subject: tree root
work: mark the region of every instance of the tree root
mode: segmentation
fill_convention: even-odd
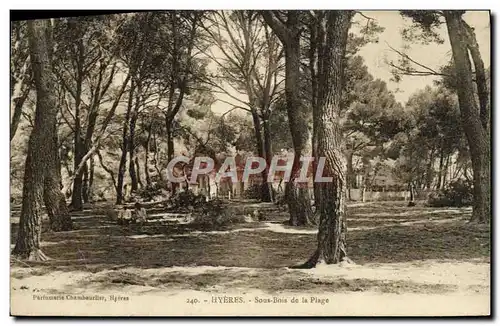
[[[31,250],[28,252],[18,252],[14,247],[14,251],[12,252],[12,256],[16,259],[20,261],[24,260],[34,262],[38,262],[47,261],[51,259],[46,255],[45,255],[41,249],[35,249]]]
[[[332,264],[328,264],[322,260],[319,259],[320,253],[319,255],[319,250],[316,250],[312,256],[304,263],[300,265],[292,266],[288,267],[291,269],[311,269],[317,267],[317,265],[334,265]],[[355,265],[355,262],[351,259],[347,257],[344,257],[337,264],[342,267],[348,265]]]
[[[320,250],[316,250],[312,256],[304,263],[300,265],[295,266],[291,266],[288,268],[293,269],[311,269],[315,267],[318,262],[320,252],[318,251]]]

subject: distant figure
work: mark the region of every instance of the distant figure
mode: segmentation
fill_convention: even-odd
[[[416,205],[414,201],[415,193],[415,187],[412,181],[411,183],[410,181],[409,186],[410,196],[410,200],[408,204],[408,207],[412,207]]]
[[[138,202],[136,202],[134,207],[135,207],[134,211],[135,219],[134,217],[135,222],[139,224],[139,225],[141,229],[147,219],[147,213],[145,208]]]
[[[129,225],[132,220],[132,210],[124,208],[123,206],[118,212],[118,224],[123,225]]]

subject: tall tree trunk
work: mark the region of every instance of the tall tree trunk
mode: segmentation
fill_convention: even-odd
[[[149,125],[147,130],[148,134],[145,146],[145,153],[144,170],[146,181],[146,187],[150,186],[151,184],[151,179],[150,177],[148,164],[149,162],[149,156],[151,139],[152,131],[152,120]]]
[[[266,169],[268,172],[270,164],[272,160],[272,146],[270,126],[269,118],[269,114],[267,112],[263,117],[263,126],[264,142],[263,142],[266,164]],[[264,182],[266,183],[262,183],[268,186],[264,186],[263,192],[268,194],[265,197],[265,199],[270,199],[267,201],[274,201],[274,196],[273,183]],[[267,172],[265,181],[267,179]],[[264,202],[264,197],[263,200]]]
[[[56,232],[63,231],[67,231],[72,229],[72,221],[68,211],[64,194],[61,191],[61,165],[59,155],[56,124],[52,125],[51,135],[56,138],[54,141],[49,143],[50,149],[53,154],[50,156],[51,160],[47,164],[48,166],[45,172],[46,174],[44,184],[44,201],[49,218],[49,226],[52,231]]]
[[[445,11],[444,14],[446,19],[447,27],[453,55],[460,111],[462,123],[467,139],[472,162],[473,174],[473,198],[473,209],[471,221],[475,221],[481,223],[489,223],[491,219],[491,212],[490,191],[491,187],[490,154],[490,135],[487,128],[484,127],[480,117],[480,111],[475,100],[474,83],[473,85],[471,63],[469,57],[467,31],[462,21],[462,12],[452,11]]]
[[[159,179],[163,181],[163,177],[161,171],[158,166],[158,146],[156,136],[156,134],[153,134],[153,138],[154,150],[153,155],[154,153],[154,167],[157,173]]]
[[[485,70],[484,65],[474,31],[463,19],[461,21],[467,34],[467,45],[471,55],[474,64],[476,81],[479,102],[480,110],[480,117],[481,123],[483,127],[489,135],[490,125],[490,114],[489,93],[487,85],[486,71]]]
[[[129,140],[129,173],[131,180],[131,191],[135,193],[138,189],[138,169],[136,172],[136,159],[135,154],[133,148],[134,145],[132,144],[133,140],[132,135],[132,131],[131,129],[131,134]]]
[[[430,152],[427,164],[426,175],[425,183],[426,189],[430,190],[431,188],[432,183],[433,179],[433,172],[434,154],[435,151],[433,147]]]
[[[89,180],[87,193],[87,197],[90,203],[91,202],[94,200],[94,190],[93,186],[94,180],[94,175],[95,165],[94,156],[92,156],[89,160]]]
[[[268,161],[264,147],[264,143],[263,139],[261,123],[259,116],[256,109],[252,109],[251,113],[253,121],[257,152],[258,156],[263,158]],[[262,182],[261,185],[261,194],[260,192],[262,202],[270,202],[271,198],[269,188],[269,186],[267,182],[269,167],[267,164],[266,167],[261,173]]]
[[[135,84],[134,80],[132,80],[130,89],[126,114],[124,123],[123,124],[122,142],[121,146],[122,152],[120,159],[117,180],[117,195],[116,204],[122,204],[124,200],[124,195],[123,191],[125,172],[126,167],[127,155],[129,149],[129,145],[128,128],[130,121],[130,117],[133,103],[133,95],[135,88]]]
[[[138,179],[137,175],[139,172],[139,170],[136,170],[135,149],[135,131],[139,106],[139,95],[136,98],[136,103],[131,114],[130,120],[129,145],[128,149],[129,153],[129,172],[131,180],[131,192],[135,193],[138,189]],[[139,93],[141,88],[138,86]]]
[[[83,77],[83,63],[84,59],[83,55],[84,51],[83,40],[78,40],[77,42],[78,54],[76,60],[76,64],[77,68],[76,77],[75,104],[75,110],[74,117],[75,115],[74,138],[74,170],[76,174],[73,185],[71,206],[73,210],[81,211],[83,207],[82,202],[83,171],[78,171],[78,166],[81,164],[82,160],[86,153],[85,145],[82,136],[81,115],[80,111]]]
[[[291,132],[294,151],[294,162],[292,170],[292,175],[285,188],[285,193],[290,215],[289,225],[306,225],[311,223],[312,211],[310,204],[310,199],[307,192],[299,190],[294,180],[298,175],[300,158],[308,140],[307,121],[307,115],[301,101],[299,93],[300,65],[300,46],[299,23],[299,12],[291,10],[288,13],[287,26],[290,33],[288,40],[284,45],[285,49],[285,95],[289,126]]]
[[[311,223],[312,212],[309,195],[309,191],[300,191],[294,181],[299,174],[300,166],[300,158],[308,140],[307,111],[300,98],[300,86],[299,82],[300,74],[300,30],[299,11],[289,10],[287,14],[287,20],[285,24],[281,23],[274,15],[271,11],[261,11],[262,16],[283,44],[285,51],[285,96],[289,126],[291,133],[294,150],[294,162],[291,177],[285,188],[285,195],[289,209],[290,217],[289,223],[292,225],[305,225]]]
[[[310,34],[310,44],[308,53],[309,61],[309,68],[311,76],[311,107],[313,111],[317,110],[318,100],[318,76],[317,72],[318,54],[318,46],[319,20],[312,20],[309,26]],[[317,133],[318,127],[314,118],[313,121],[312,148],[312,156],[317,158]],[[316,199],[319,195],[316,182],[313,182],[314,203],[316,208]],[[315,176],[317,171],[317,161],[312,161],[313,172],[313,176]],[[317,217],[318,215],[315,210],[314,221],[317,225]]]
[[[72,194],[72,200],[70,205],[72,209],[78,211],[82,210],[83,206],[83,201],[82,203],[83,195],[83,177],[84,169],[77,173],[74,178]],[[76,136],[76,134],[80,134],[79,129],[75,125],[75,148],[74,167],[74,171],[77,171],[80,164],[83,158],[86,153],[83,141],[80,136]]]
[[[343,151],[345,146],[340,115],[340,107],[343,84],[344,58],[347,42],[348,32],[353,14],[353,11],[329,11],[325,13],[326,29],[318,52],[320,61],[319,78],[318,104],[313,112],[314,124],[317,128],[316,132],[317,150],[315,161],[322,157],[326,157],[323,175],[332,178],[332,181],[318,183],[316,191],[316,209],[319,216],[318,247],[310,259],[300,267],[307,268],[313,268],[319,261],[328,264],[339,263],[347,258],[346,234],[347,230],[345,213],[346,207],[345,197],[346,193],[346,159]]]
[[[49,219],[49,229],[55,232],[72,230],[72,221],[67,207],[65,198],[60,189],[60,181],[61,177],[57,170],[50,169],[47,173],[44,185],[44,201]]]
[[[174,150],[173,129],[173,120],[172,120],[167,117],[166,120],[166,127],[167,149],[167,162],[169,162],[173,159],[174,155]],[[173,195],[177,192],[178,184],[174,182],[170,183],[171,190],[171,194]]]
[[[88,203],[89,201],[88,193],[89,189],[89,169],[88,164],[85,164],[85,167],[83,171],[83,176],[82,191],[82,195],[83,203]]]
[[[95,94],[93,101],[92,106],[88,114],[87,125],[84,143],[85,153],[86,154],[89,152],[92,146],[92,138],[94,133],[98,115],[99,115],[99,110],[100,98],[98,94]],[[88,160],[89,164],[85,166],[84,175],[85,175],[84,182],[84,186],[83,197],[85,204],[92,200],[92,190],[94,167],[94,155],[92,154]],[[102,76],[100,73],[97,88],[95,92],[100,93],[101,88]]]
[[[447,183],[448,172],[450,161],[450,156],[452,155],[447,155],[446,161],[444,169],[443,178],[442,187],[445,187]]]
[[[40,248],[41,227],[42,219],[42,205],[44,193],[47,172],[54,172],[54,150],[57,146],[56,122],[57,112],[56,98],[54,92],[54,83],[49,53],[49,45],[47,37],[49,33],[50,24],[48,20],[34,20],[28,22],[28,29],[30,53],[37,97],[36,104],[35,121],[33,129],[29,139],[27,156],[25,166],[22,206],[18,232],[15,246],[11,254],[27,260],[43,260],[47,259]],[[59,190],[59,182],[55,182],[56,189]]]
[[[135,168],[137,181],[138,185],[142,188],[144,187],[141,178],[140,173],[140,169],[139,160],[137,156],[135,156],[134,160],[135,164]]]
[[[441,189],[443,186],[443,182],[444,156],[444,150],[442,147],[441,149],[439,163],[438,180],[437,189]],[[443,144],[443,142],[440,143]]]
[[[347,187],[347,199],[351,201],[351,190],[353,187],[355,183],[355,178],[353,166],[353,151],[351,150],[347,150],[345,155],[346,159],[347,171],[346,177]]]

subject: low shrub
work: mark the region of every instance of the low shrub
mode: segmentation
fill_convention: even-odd
[[[262,185],[258,184],[252,184],[254,185],[250,185],[247,189],[244,190],[243,194],[243,198],[248,199],[253,199],[260,200],[262,197]]]
[[[275,203],[278,207],[280,209],[286,210],[287,208],[287,203],[285,195],[285,193],[283,192],[279,193],[276,193],[275,196]]]
[[[233,214],[230,213],[226,205],[221,199],[215,199],[210,201],[206,202],[195,207],[193,213],[194,218],[191,224],[198,228],[206,230],[217,229],[233,224],[242,223],[245,221],[244,216]]]
[[[154,180],[149,184],[145,187],[140,189],[135,193],[135,197],[139,197],[143,201],[153,201],[156,199],[161,198],[165,198],[165,195],[168,188],[168,185],[166,181],[162,180]]]
[[[153,199],[157,197],[162,195],[162,189],[159,187],[155,185],[150,185],[137,191],[136,195],[142,199],[144,201],[153,201]]]
[[[465,180],[457,180],[451,182],[443,189],[436,193],[430,194],[428,200],[428,205],[432,207],[456,207],[471,206],[473,199],[473,188],[471,183]]]
[[[185,191],[179,192],[174,195],[169,201],[170,205],[173,209],[178,209],[182,210],[184,209],[191,210],[199,208],[203,206],[206,202],[206,197],[202,195],[198,195],[189,190]]]

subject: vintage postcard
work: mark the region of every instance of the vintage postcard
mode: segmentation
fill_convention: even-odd
[[[10,104],[10,312],[15,316],[489,316],[491,312],[491,154],[490,11],[398,10],[388,11],[332,10],[166,10],[133,12],[61,12],[11,11]]]

